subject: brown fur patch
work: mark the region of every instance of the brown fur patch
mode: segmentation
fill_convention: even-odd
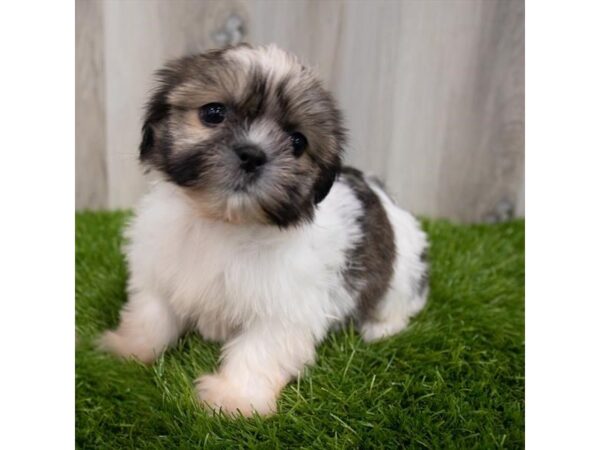
[[[361,321],[369,319],[377,304],[383,297],[388,289],[393,275],[394,262],[396,255],[394,233],[386,212],[377,194],[370,188],[361,172],[355,168],[343,167],[341,174],[340,181],[346,184],[353,190],[363,207],[363,213],[360,219],[360,224],[362,231],[362,238],[347,256],[349,263],[343,274],[347,287],[350,291],[356,293],[358,300],[358,316]]]

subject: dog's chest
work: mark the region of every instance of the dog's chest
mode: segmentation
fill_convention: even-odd
[[[346,255],[361,233],[355,219],[360,211],[360,207],[344,186],[337,183],[318,211],[314,223],[284,230],[262,226],[239,226],[203,220],[193,213],[191,209],[165,188],[156,190],[146,198],[129,230],[131,244],[127,251],[131,272],[130,284],[133,289],[144,289],[150,286],[169,301],[176,312],[187,319],[197,320],[201,317],[233,323],[242,322],[254,316],[282,315],[294,320],[313,315],[317,309],[334,316],[341,315],[340,304],[348,306],[346,301],[339,301],[341,287],[340,274],[346,264]]]
[[[271,314],[275,308],[283,308],[282,302],[288,299],[304,285],[315,281],[314,273],[322,263],[309,239],[294,232],[273,238],[251,230],[240,230],[221,225],[215,228],[209,224],[195,224],[186,227],[185,232],[171,237],[170,242],[162,246],[164,253],[157,257],[158,261],[172,261],[171,269],[162,272],[161,280],[169,295],[169,300],[177,312],[187,317],[212,317],[216,320],[240,321],[252,316]]]

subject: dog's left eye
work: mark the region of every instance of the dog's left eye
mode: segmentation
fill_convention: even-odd
[[[218,103],[210,103],[201,107],[199,112],[200,118],[204,124],[209,125],[214,125],[222,123],[224,121],[226,113],[226,108],[224,104]]]
[[[307,146],[308,142],[305,136],[301,133],[297,132],[290,133],[290,139],[292,144],[294,156],[299,157],[303,153]]]

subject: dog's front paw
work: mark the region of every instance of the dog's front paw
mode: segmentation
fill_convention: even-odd
[[[276,412],[276,402],[277,392],[263,385],[261,388],[258,383],[254,386],[242,388],[234,382],[221,374],[211,374],[200,377],[196,382],[196,388],[200,402],[204,406],[216,412],[221,411],[228,415],[234,415],[241,414],[249,418],[255,412],[261,415],[266,416]]]
[[[108,352],[117,356],[124,358],[131,358],[136,359],[146,364],[152,363],[161,353],[163,349],[155,349],[137,337],[123,335],[117,331],[107,331],[96,341],[99,350]]]

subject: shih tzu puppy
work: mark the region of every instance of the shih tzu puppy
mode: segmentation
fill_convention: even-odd
[[[195,330],[205,339],[224,343],[220,366],[215,373],[201,376],[196,383],[198,399],[204,406],[230,414],[273,413],[280,390],[315,360],[315,349],[332,326],[354,319],[365,341],[372,341],[400,332],[426,303],[427,291],[426,237],[415,218],[395,205],[377,181],[364,176],[359,170],[341,166],[345,132],[337,105],[313,73],[292,55],[274,46],[258,47],[243,45],[178,59],[157,73],[160,81],[147,106],[140,150],[141,163],[161,176],[141,202],[128,229],[129,298],[122,311],[118,328],[102,335],[101,347],[118,355],[151,362],[188,330]]]

